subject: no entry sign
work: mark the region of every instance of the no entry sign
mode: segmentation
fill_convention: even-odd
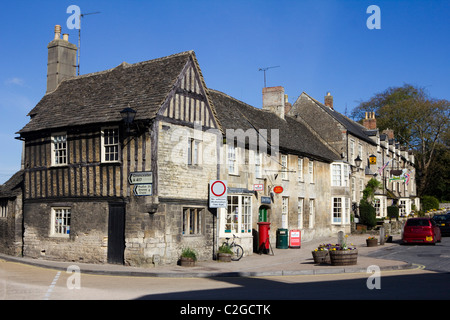
[[[226,181],[218,180],[211,180],[209,186],[209,207],[212,208],[227,208],[227,183]]]

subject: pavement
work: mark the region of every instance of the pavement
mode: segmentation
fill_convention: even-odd
[[[165,277],[176,278],[199,277],[203,278],[212,277],[252,277],[325,274],[350,273],[366,273],[369,266],[375,265],[379,267],[381,271],[390,270],[412,269],[418,267],[410,263],[402,261],[381,259],[370,257],[369,254],[377,250],[388,250],[394,246],[398,246],[399,238],[393,237],[393,242],[373,247],[367,247],[366,242],[368,235],[349,235],[346,242],[358,248],[358,259],[356,265],[348,266],[334,266],[314,263],[311,252],[319,245],[325,243],[337,243],[337,237],[324,237],[301,243],[301,248],[278,249],[272,244],[273,254],[259,254],[255,253],[243,257],[240,261],[222,262],[213,260],[207,261],[197,261],[194,267],[184,267],[177,265],[163,265],[147,268],[143,268],[109,264],[91,264],[72,262],[59,262],[21,257],[14,257],[0,254],[0,259],[46,268],[66,271],[69,266],[77,265],[81,273],[92,274],[125,276],[148,277]]]

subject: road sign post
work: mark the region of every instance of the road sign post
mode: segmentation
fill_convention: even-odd
[[[226,181],[218,180],[211,180],[209,186],[209,207],[212,208],[227,208],[228,203],[227,200],[227,183]]]

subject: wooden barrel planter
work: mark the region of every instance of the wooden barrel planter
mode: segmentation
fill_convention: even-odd
[[[378,245],[378,240],[376,239],[366,239],[367,248],[368,247],[374,247]]]
[[[227,253],[218,253],[218,261],[223,262],[231,262],[231,254]]]
[[[329,251],[325,250],[319,250],[317,251],[312,251],[313,259],[314,259],[314,263],[318,264],[322,264],[326,263],[329,264],[330,262],[330,258]]]
[[[356,248],[352,250],[340,250],[330,251],[330,256],[331,264],[335,266],[345,266],[358,264],[357,263],[358,252]]]
[[[180,265],[184,267],[191,267],[195,266],[195,260],[193,258],[187,257],[181,257],[180,261]]]

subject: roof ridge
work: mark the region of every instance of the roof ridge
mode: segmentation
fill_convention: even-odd
[[[187,51],[181,52],[162,57],[134,63],[129,63],[125,61],[115,67],[95,72],[77,76],[72,78],[66,79],[63,81],[67,81],[79,79],[102,74],[110,72],[121,67],[124,68],[128,68],[145,64],[158,62],[161,61],[173,58],[180,56],[194,53],[193,49]]]
[[[209,88],[208,89],[208,90],[213,91],[217,93],[227,97],[239,103],[241,103],[247,106],[257,110],[260,111],[266,111],[270,112],[270,111],[259,108],[251,105],[245,102],[227,94],[221,91]]]

